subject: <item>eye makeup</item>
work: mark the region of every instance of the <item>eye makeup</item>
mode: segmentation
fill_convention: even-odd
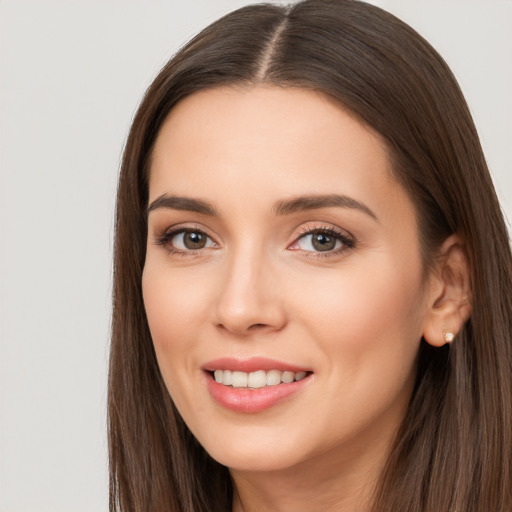
[[[286,249],[300,252],[308,257],[316,258],[321,257],[337,256],[341,253],[354,248],[356,244],[355,238],[347,232],[333,226],[308,224],[300,229],[295,239]],[[201,227],[197,225],[178,225],[169,228],[155,237],[155,244],[166,248],[170,254],[184,256],[194,256],[205,250],[215,249],[219,248],[219,244]]]

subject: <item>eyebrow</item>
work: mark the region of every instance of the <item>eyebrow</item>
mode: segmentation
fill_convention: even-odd
[[[193,198],[163,194],[154,200],[154,201],[150,203],[146,210],[146,216],[153,211],[162,208],[190,211],[211,216],[216,216],[217,213],[214,207],[205,201]]]
[[[298,211],[311,210],[332,207],[339,207],[355,209],[360,211],[378,221],[377,217],[371,209],[363,203],[345,195],[330,194],[328,195],[314,195],[302,196],[288,200],[278,202],[274,207],[275,215],[286,215],[294,213]]]
[[[339,207],[355,209],[361,211],[375,220],[379,220],[370,208],[363,203],[345,195],[329,194],[327,195],[313,195],[301,196],[287,200],[278,201],[273,207],[273,211],[275,215],[279,216],[292,214],[297,212],[332,207]],[[209,203],[201,199],[163,194],[149,204],[146,210],[146,215],[155,210],[163,208],[178,210],[190,211],[210,216],[217,216],[218,214],[215,208]]]

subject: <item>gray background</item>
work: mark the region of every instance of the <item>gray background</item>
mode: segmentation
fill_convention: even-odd
[[[107,510],[107,488],[105,426],[106,375],[110,314],[112,232],[115,188],[120,157],[130,121],[146,87],[169,56],[202,27],[225,12],[251,2],[240,0],[147,1],[115,0],[0,0],[0,473],[0,512],[96,512]],[[432,42],[455,70],[472,110],[507,218],[512,219],[512,31],[512,0],[374,0],[379,5],[402,17]]]

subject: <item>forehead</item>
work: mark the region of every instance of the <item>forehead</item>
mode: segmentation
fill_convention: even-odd
[[[370,198],[384,209],[395,201],[397,195],[404,195],[404,191],[393,177],[387,149],[382,137],[328,97],[310,90],[269,86],[255,86],[247,88],[224,87],[195,93],[182,101],[173,109],[163,124],[155,144],[150,172],[150,201],[163,193],[184,194],[207,198],[226,194],[235,187],[239,206],[263,204],[267,201],[295,195],[341,193],[352,196],[356,199]]]
[[[369,142],[378,146],[380,157],[387,158],[387,149],[382,137],[371,128],[360,121],[349,111],[333,99],[317,91],[291,87],[282,87],[267,85],[257,85],[244,87],[221,87],[196,92],[182,100],[173,108],[161,127],[154,150],[156,156],[171,143],[180,139],[180,146],[185,142],[192,144],[199,142],[214,143],[225,151],[229,146],[227,141],[229,137],[241,144],[244,138],[244,149],[257,148],[263,145],[268,150],[280,146],[284,148],[299,143],[317,145],[319,136],[327,143],[334,140],[337,145],[343,139],[354,147],[354,142]],[[196,152],[202,148],[195,147]]]

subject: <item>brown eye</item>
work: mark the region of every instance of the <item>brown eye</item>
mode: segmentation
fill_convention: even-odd
[[[207,236],[200,232],[196,232],[192,231],[190,232],[185,232],[183,235],[183,244],[187,249],[194,250],[205,248],[207,240]]]
[[[159,242],[161,245],[165,245],[170,249],[185,253],[191,251],[195,251],[215,247],[216,245],[210,237],[200,230],[186,230],[182,229],[173,233],[166,234]]]
[[[318,251],[328,251],[332,250],[336,248],[337,238],[331,235],[321,232],[316,232],[311,235],[311,242],[313,247]]]
[[[335,254],[346,249],[350,249],[355,246],[355,242],[353,238],[332,229],[322,228],[309,230],[300,236],[289,248],[293,250],[299,250],[312,253],[326,253],[327,256],[330,253]]]

